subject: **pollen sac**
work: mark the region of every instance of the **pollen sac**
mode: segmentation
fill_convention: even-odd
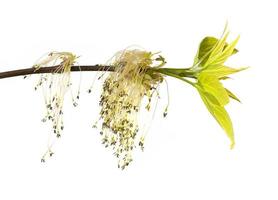
[[[128,166],[132,160],[132,152],[137,146],[144,150],[144,144],[142,138],[140,141],[140,128],[138,122],[138,117],[143,99],[146,98],[147,105],[143,106],[149,111],[151,106],[151,100],[154,92],[159,84],[163,81],[163,77],[159,74],[151,71],[152,67],[156,67],[161,66],[166,63],[164,59],[157,61],[156,58],[156,54],[135,49],[136,50],[125,50],[117,53],[114,57],[111,65],[115,67],[115,72],[109,73],[103,84],[99,105],[101,106],[100,115],[102,144],[103,143],[105,147],[110,147],[114,151],[114,155],[118,158],[118,167],[122,169]]]

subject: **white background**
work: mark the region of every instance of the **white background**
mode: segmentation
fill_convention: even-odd
[[[191,65],[198,46],[202,38],[208,35],[220,36],[227,20],[233,40],[239,33],[241,37],[237,48],[241,51],[228,62],[233,66],[250,66],[251,68],[234,76],[224,84],[240,97],[242,104],[232,101],[227,108],[234,123],[236,145],[234,150],[229,150],[229,142],[224,133],[207,111],[196,91],[191,87],[179,81],[168,78],[171,100],[168,118],[162,119],[162,111],[166,101],[165,86],[161,91],[163,97],[146,141],[145,153],[135,153],[135,160],[127,170],[122,171],[117,168],[117,163],[111,152],[102,146],[97,131],[90,127],[97,116],[97,106],[98,96],[86,94],[95,73],[84,73],[80,105],[74,109],[67,100],[65,106],[65,127],[64,134],[55,147],[55,156],[44,164],[40,163],[40,158],[45,149],[48,135],[51,131],[51,126],[41,123],[44,112],[44,105],[41,93],[34,91],[33,87],[38,76],[25,80],[20,77],[0,80],[0,199],[6,200],[15,199],[123,199],[176,199],[205,200],[257,199],[278,200],[278,136],[277,59],[278,31],[277,27],[278,11],[274,1],[237,1],[202,1],[198,0],[190,1],[152,1],[148,0],[132,1],[106,1],[75,1],[1,0],[0,5],[0,71],[29,67],[43,54],[50,51],[71,51],[81,56],[78,63],[83,64],[105,63],[117,51],[132,45],[139,45],[150,51],[162,51],[168,62],[168,67],[186,67]]]

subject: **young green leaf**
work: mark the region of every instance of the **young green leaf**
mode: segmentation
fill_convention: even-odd
[[[224,50],[224,48],[226,44],[226,40],[229,34],[224,32],[224,36],[220,39],[218,41],[214,46],[206,62],[205,62],[203,67],[205,68],[210,65],[213,61],[221,55]]]
[[[200,62],[200,66],[201,65],[206,62],[207,58],[208,58],[209,54],[215,45],[218,41],[218,39],[214,37],[205,37],[201,42],[199,46],[198,52],[197,53],[194,59],[194,65],[195,65],[199,62]]]
[[[239,39],[239,36],[230,44],[225,47],[227,48],[224,48],[226,43],[226,39],[228,35],[228,32],[218,43],[215,47],[207,61],[204,67],[209,67],[211,68],[216,66],[223,65],[226,60],[232,55],[236,45]]]
[[[222,39],[220,39],[220,40],[214,37],[205,37],[201,42],[198,49],[196,56],[195,55],[193,66],[199,65],[200,67],[204,67],[206,64],[208,59],[211,55],[212,53],[215,54],[215,52],[219,51],[219,49],[221,46],[222,45],[224,50],[228,47],[228,43]],[[238,52],[238,50],[234,48],[231,54],[232,55]]]
[[[226,88],[225,89],[227,93],[228,93],[229,97],[239,102],[241,102],[238,97],[231,92],[231,91]]]
[[[203,70],[202,72],[206,72],[208,75],[215,76],[219,79],[220,79],[234,73],[240,72],[241,71],[246,69],[248,68],[241,68],[237,69],[229,67],[222,65],[218,65],[220,66],[210,67],[209,67]]]
[[[205,91],[213,95],[217,100],[221,106],[223,106],[229,103],[229,97],[227,92],[216,76],[210,75],[204,72],[202,72],[198,77],[198,83],[204,90]]]
[[[231,120],[228,113],[227,112],[224,107],[216,104],[211,100],[211,95],[202,88],[198,86],[196,87],[204,103],[211,114],[222,128],[223,128],[231,142],[230,146],[231,150],[233,148],[235,144],[233,126]]]

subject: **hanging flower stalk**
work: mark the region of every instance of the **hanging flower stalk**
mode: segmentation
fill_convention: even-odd
[[[153,95],[159,84],[164,80],[160,73],[147,73],[150,68],[163,66],[166,63],[162,57],[152,53],[135,49],[136,50],[125,50],[117,53],[114,57],[112,64],[115,69],[115,73],[110,73],[104,82],[100,102],[101,109],[100,113],[100,117],[102,121],[102,128],[101,132],[102,138],[102,142],[106,147],[110,146],[114,149],[114,153],[119,159],[118,166],[124,169],[132,160],[132,151],[139,145],[143,150],[144,146],[144,135],[139,136],[138,114],[141,108],[142,101],[145,96],[149,100],[145,107],[148,111],[150,110],[151,102]]]
[[[42,88],[44,99],[46,111],[46,116],[41,120],[44,122],[49,121],[52,123],[53,131],[56,137],[59,138],[64,128],[63,117],[63,107],[64,99],[66,92],[70,89],[71,85],[71,67],[75,64],[77,57],[73,54],[69,52],[50,52],[46,57],[41,59],[33,66],[36,71],[44,67],[53,66],[57,66],[53,72],[49,74],[42,74],[35,88],[36,91],[40,87]],[[53,143],[49,141],[48,148],[47,152],[43,155],[42,162],[46,161],[45,160],[46,156],[52,156],[54,152],[50,149]],[[77,106],[76,99],[79,99],[79,90],[76,98],[72,97],[73,105]]]
[[[109,66],[94,65],[96,66],[74,66],[77,57],[73,54],[68,52],[55,52],[51,53],[45,58],[41,60],[32,68],[0,73],[0,78],[39,73],[46,73],[41,75],[40,80],[36,87],[42,87],[43,91],[46,108],[46,115],[43,121],[51,120],[55,135],[59,137],[64,126],[62,117],[64,97],[71,85],[70,75],[71,71],[95,71],[102,70],[109,73],[103,84],[102,91],[99,104],[101,108],[99,122],[101,125],[100,133],[102,138],[102,143],[107,147],[112,148],[114,154],[118,159],[118,166],[123,169],[132,161],[132,152],[137,147],[144,149],[144,139],[138,119],[141,110],[145,109],[150,112],[153,93],[158,93],[157,89],[167,76],[173,77],[191,85],[197,90],[201,98],[208,110],[218,123],[223,129],[230,140],[230,147],[233,148],[235,143],[233,125],[225,107],[229,102],[231,98],[240,101],[232,92],[223,86],[222,81],[228,79],[230,75],[243,70],[247,68],[234,68],[230,67],[225,64],[229,57],[239,52],[235,47],[240,37],[238,37],[230,43],[227,42],[229,32],[225,29],[220,39],[213,37],[205,37],[200,44],[192,66],[188,68],[165,68],[166,62],[164,58],[159,54],[136,49],[128,49],[116,53]],[[50,144],[48,151],[45,155],[53,155]],[[77,96],[73,100],[73,104],[77,106],[76,101],[79,97],[79,90]],[[143,105],[144,99],[148,99],[146,105]],[[165,110],[164,117],[167,113],[168,105]]]

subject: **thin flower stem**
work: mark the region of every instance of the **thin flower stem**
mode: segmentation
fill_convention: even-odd
[[[196,87],[196,84],[193,82],[185,78],[179,76],[173,73],[166,71],[161,70],[160,72],[159,70],[160,73],[165,75],[173,77],[181,80],[193,86],[194,87]]]
[[[152,70],[158,72],[166,74],[165,73],[165,72],[169,73],[174,74],[180,77],[184,77],[196,79],[196,75],[195,75],[196,73],[189,68],[152,68]]]

